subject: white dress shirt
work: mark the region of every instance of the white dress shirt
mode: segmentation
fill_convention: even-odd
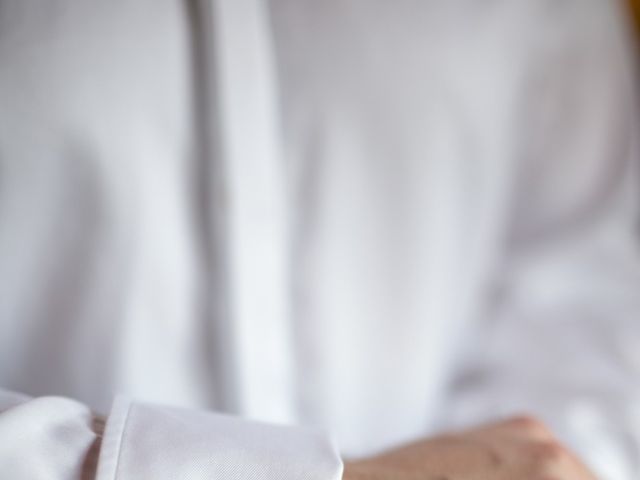
[[[638,256],[637,85],[625,18],[617,0],[183,0],[0,0],[0,386],[0,478],[81,480],[180,479],[340,479],[341,455],[363,455],[447,428],[469,424],[528,410],[546,420],[606,480],[634,480],[640,473],[640,260]]]

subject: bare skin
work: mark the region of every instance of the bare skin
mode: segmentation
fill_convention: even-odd
[[[346,463],[343,480],[598,480],[578,458],[559,442],[542,422],[530,417],[518,417],[511,419],[463,432],[426,439],[373,457]]]

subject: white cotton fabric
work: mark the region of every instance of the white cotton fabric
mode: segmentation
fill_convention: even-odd
[[[262,479],[339,480],[342,475],[342,465],[334,447],[327,440],[326,435],[301,429],[250,422],[235,417],[189,410],[137,404],[125,398],[118,398],[111,412],[111,419],[102,442],[103,453],[98,469],[96,480],[168,479],[184,480],[214,478]]]
[[[4,478],[39,480],[51,479],[108,480],[159,479],[185,480],[219,478],[265,479],[338,480],[342,477],[342,464],[335,448],[323,433],[309,430],[245,421],[237,417],[138,403],[124,397],[117,398],[110,412],[106,430],[101,419],[81,403],[60,397],[43,397],[32,399],[0,390],[0,471]]]
[[[98,439],[100,426],[95,423],[93,415],[85,405],[69,399],[54,397],[42,397],[32,400],[5,392],[0,391],[0,471],[2,478],[13,479],[47,480],[52,479],[80,479],[93,478],[98,451],[92,451],[92,447]]]
[[[0,478],[88,480],[94,455],[99,480],[157,479],[340,478],[340,456],[366,455],[437,431],[523,411],[541,415],[606,480],[635,480],[640,473],[640,325],[640,260],[638,256],[637,81],[622,3],[614,0],[393,0],[111,0],[0,0],[0,386],[31,397],[2,396],[0,423]],[[117,393],[136,400],[130,402],[111,404]],[[325,430],[339,450],[329,440],[304,428]],[[271,428],[255,421],[290,425]],[[107,419],[103,439],[99,419]]]

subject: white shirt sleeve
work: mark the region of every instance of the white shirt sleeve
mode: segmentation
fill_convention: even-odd
[[[506,228],[504,252],[496,268],[496,295],[475,337],[476,342],[452,386],[448,406],[454,418],[447,425],[467,425],[489,418],[529,412],[541,417],[590,464],[602,480],[633,480],[640,474],[640,293],[640,243],[637,230],[640,202],[637,131],[636,84],[620,20],[610,2],[589,2],[592,8],[579,7],[545,20],[548,31],[530,44],[531,69],[523,81],[523,101],[520,119],[526,128],[520,142],[524,147],[518,178],[514,181],[511,219]]]
[[[123,480],[151,478],[155,480],[244,479],[339,480],[342,475],[342,463],[335,449],[327,438],[319,433],[299,428],[269,425],[218,414],[144,404],[121,398],[116,399],[103,431],[102,421],[84,405],[69,399],[55,397],[29,398],[6,392],[0,392],[0,471],[3,477],[15,480]]]

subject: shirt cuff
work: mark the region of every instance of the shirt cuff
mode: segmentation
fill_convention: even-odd
[[[316,431],[301,428],[270,425],[221,414],[160,406],[134,402],[124,397],[117,397],[108,419],[102,443],[96,480],[131,480],[150,477],[155,480],[198,479],[246,480],[341,480],[343,466],[336,449],[327,437]]]

